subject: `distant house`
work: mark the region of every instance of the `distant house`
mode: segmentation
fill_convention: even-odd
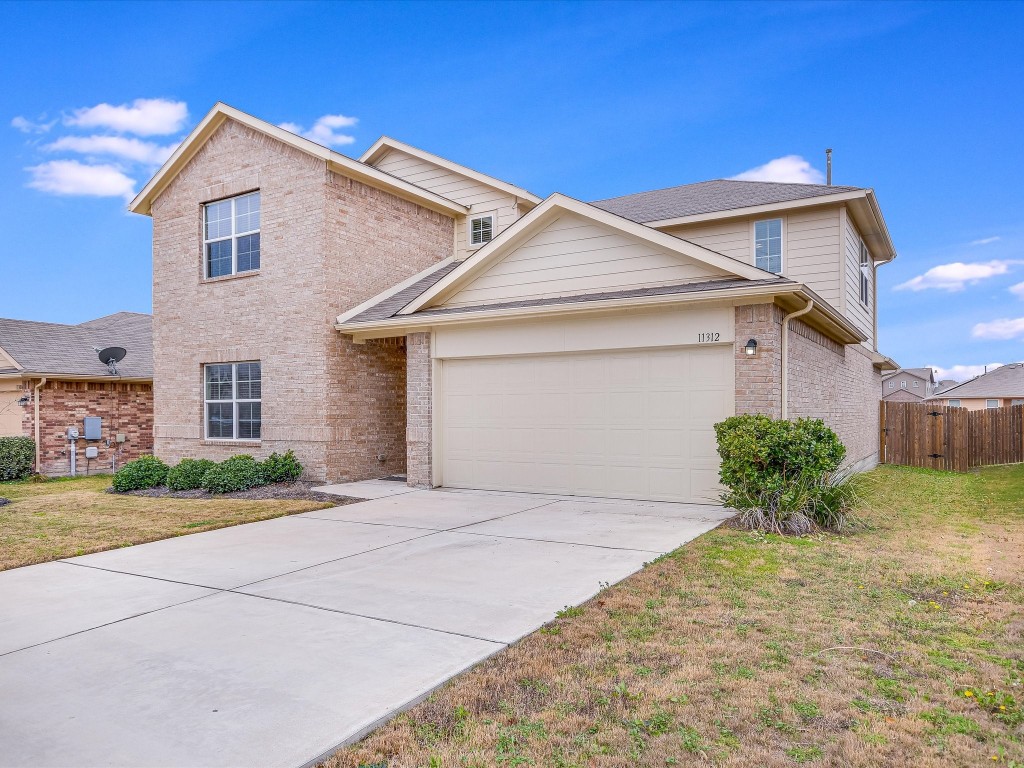
[[[886,401],[907,402],[918,402],[933,396],[938,389],[932,368],[902,368],[883,376],[882,385],[881,399]]]
[[[999,367],[982,375],[963,383],[941,390],[931,399],[947,405],[962,407],[972,410],[977,410],[1024,404],[1024,363],[1016,363]]]
[[[34,438],[37,448],[37,472],[52,475],[69,474],[71,466],[71,442],[68,438],[68,428],[76,428],[82,437],[74,443],[78,472],[110,470],[112,466],[153,451],[153,383],[152,322],[151,315],[121,312],[76,325],[70,325],[0,318],[0,436],[22,435]],[[122,346],[128,353],[113,372],[100,361],[96,349]],[[100,417],[98,439],[84,440],[86,417]],[[96,457],[86,455],[89,448],[95,448]]]

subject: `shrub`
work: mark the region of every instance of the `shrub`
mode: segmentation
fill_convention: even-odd
[[[776,420],[764,415],[734,416],[715,425],[719,453],[721,457],[720,480],[727,489],[720,497],[723,503],[740,511],[742,520],[748,527],[779,533],[804,534],[818,526],[838,531],[850,523],[849,511],[853,501],[853,490],[847,477],[835,474],[845,457],[845,448],[834,432],[817,419]]]
[[[24,479],[32,473],[35,459],[35,445],[32,437],[12,436],[10,437],[0,437],[0,481],[17,480]]]
[[[213,493],[225,493],[243,491],[266,483],[261,466],[251,455],[236,455],[208,469],[203,478],[202,487]]]
[[[168,471],[166,482],[167,487],[173,491],[182,491],[202,488],[204,477],[208,470],[217,465],[215,462],[205,459],[195,459],[185,458],[180,461],[178,465]]]
[[[297,480],[301,476],[303,469],[302,465],[296,459],[293,451],[289,449],[285,454],[281,455],[275,452],[262,462],[261,467],[266,483],[273,483]]]
[[[159,459],[151,455],[145,455],[127,463],[113,475],[112,485],[115,491],[120,492],[152,488],[163,485],[166,480],[169,470],[169,466]]]

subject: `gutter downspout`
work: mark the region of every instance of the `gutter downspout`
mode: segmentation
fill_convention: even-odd
[[[40,475],[41,465],[40,426],[39,416],[40,390],[47,382],[47,377],[42,377],[38,384],[34,388],[34,435],[36,451],[36,473]]]
[[[790,320],[804,315],[810,312],[814,306],[814,300],[808,300],[807,305],[803,308],[787,315],[783,318],[781,332],[781,419],[788,419],[788,330]]]

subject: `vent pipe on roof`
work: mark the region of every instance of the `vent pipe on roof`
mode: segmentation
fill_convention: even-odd
[[[832,183],[832,148],[828,148],[825,150],[826,156],[826,164],[827,168],[826,173],[826,184],[831,187]]]

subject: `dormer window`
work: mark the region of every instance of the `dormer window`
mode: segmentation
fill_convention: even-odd
[[[493,239],[495,227],[495,213],[488,213],[470,217],[469,222],[469,246],[472,248],[478,248],[484,245]]]
[[[755,265],[760,269],[780,275],[782,271],[782,218],[758,221],[754,223],[755,257]]]
[[[213,278],[258,270],[260,266],[260,192],[253,192],[248,194],[204,205],[204,270],[206,278]]]

